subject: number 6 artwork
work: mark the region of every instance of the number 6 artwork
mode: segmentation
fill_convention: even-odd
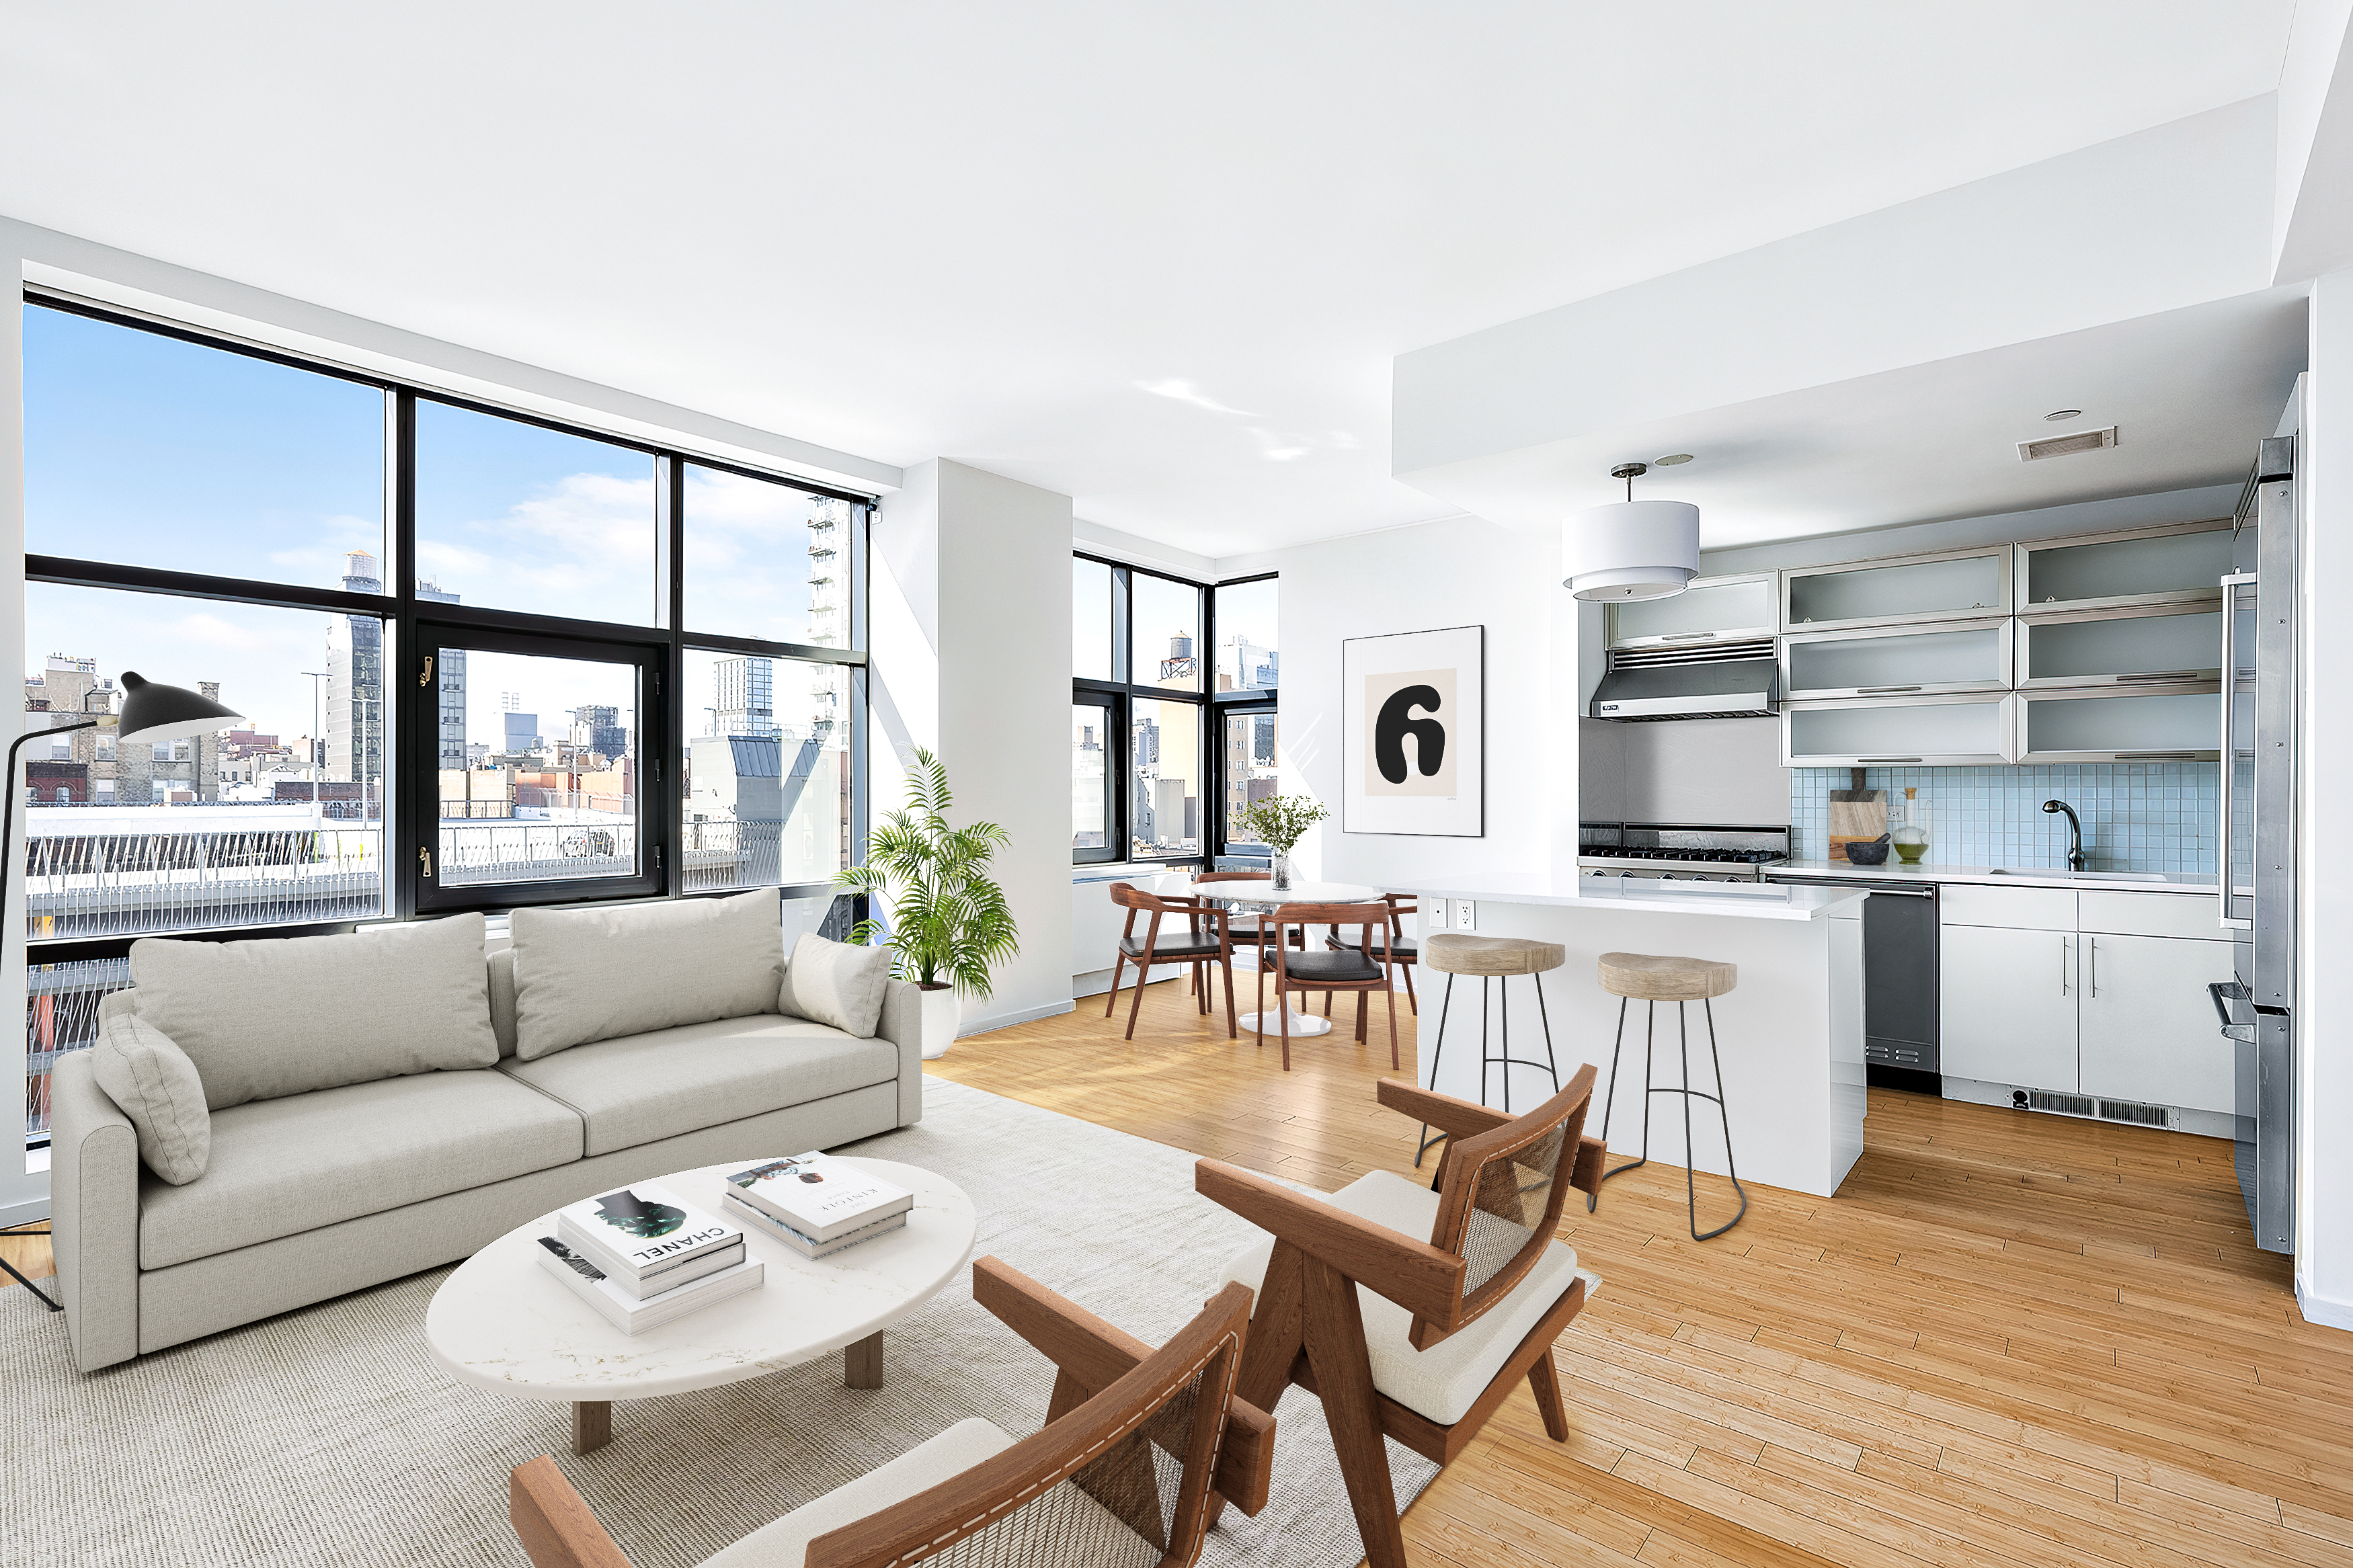
[[[1343,832],[1478,837],[1483,835],[1483,626],[1465,626],[1343,640]]]

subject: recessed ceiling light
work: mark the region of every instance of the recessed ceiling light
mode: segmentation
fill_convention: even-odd
[[[2081,409],[2067,408],[2056,410],[2047,414],[2043,416],[2047,421],[2058,422],[2080,418],[2084,415]]]
[[[1652,467],[1670,467],[1687,463],[1693,460],[1693,454],[1681,453],[1662,457],[1654,459]]]

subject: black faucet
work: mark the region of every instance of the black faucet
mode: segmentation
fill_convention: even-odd
[[[2041,809],[2047,814],[2065,813],[2071,824],[2072,842],[2067,859],[2068,868],[2078,871],[2088,869],[2088,858],[2083,847],[2081,821],[2073,807],[2062,800],[2052,799],[2045,802]]]

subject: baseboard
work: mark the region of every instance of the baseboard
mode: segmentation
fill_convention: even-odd
[[[2353,1330],[2353,1303],[2329,1300],[2308,1294],[2300,1280],[2295,1288],[2298,1310],[2308,1323],[2342,1330]]]
[[[37,1198],[28,1198],[0,1207],[0,1228],[7,1228],[45,1221],[50,1217],[50,1200],[47,1194]]]
[[[1053,1016],[1069,1014],[1076,1010],[1074,1002],[1065,1000],[1022,1010],[1010,1015],[990,1018],[960,1030],[957,1037],[961,1039]]]

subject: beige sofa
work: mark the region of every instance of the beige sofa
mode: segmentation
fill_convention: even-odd
[[[831,1146],[916,1122],[921,1115],[919,993],[902,981],[885,981],[872,1038],[777,1009],[592,1040],[533,1057],[526,1021],[519,1057],[517,950],[488,952],[480,991],[403,1000],[425,1008],[487,1006],[497,1061],[460,1071],[397,1068],[389,1075],[212,1109],[208,1164],[194,1180],[174,1186],[142,1166],[133,1122],[100,1086],[88,1051],[63,1057],[53,1074],[52,1222],[58,1280],[77,1365],[85,1372],[466,1257],[514,1226],[617,1184],[705,1164]],[[642,984],[676,989],[674,955],[652,952]],[[107,997],[109,1015],[141,1006],[137,988]],[[526,949],[522,961],[549,988],[549,965]],[[626,952],[628,931],[601,933]]]

